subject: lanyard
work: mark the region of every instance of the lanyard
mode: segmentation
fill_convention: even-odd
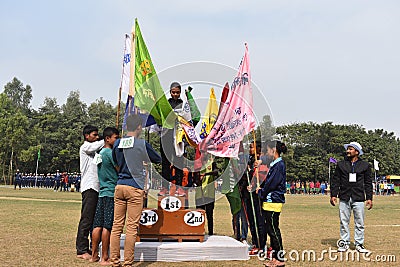
[[[355,171],[355,166],[358,161],[354,162],[352,162],[352,173],[356,172]]]

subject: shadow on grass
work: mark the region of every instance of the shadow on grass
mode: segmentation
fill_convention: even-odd
[[[337,241],[339,240],[331,238],[329,239],[322,239],[321,242],[322,245],[328,245],[332,247],[337,247]]]

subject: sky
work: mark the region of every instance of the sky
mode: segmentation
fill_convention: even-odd
[[[368,129],[383,129],[400,137],[399,111],[400,87],[399,67],[400,63],[400,2],[386,0],[378,1],[364,0],[308,1],[304,0],[290,1],[279,0],[263,1],[174,1],[129,1],[115,0],[61,1],[39,0],[34,1],[2,0],[0,4],[0,84],[1,88],[15,77],[33,88],[32,108],[39,108],[46,97],[55,97],[62,106],[71,90],[79,90],[82,100],[89,104],[102,97],[116,106],[121,81],[124,34],[130,33],[136,17],[139,21],[141,30],[156,69],[160,74],[170,72],[168,78],[160,79],[166,90],[172,81],[203,80],[212,77],[208,83],[194,87],[193,96],[203,99],[205,105],[211,83],[221,85],[232,80],[244,52],[244,43],[248,42],[252,79],[255,91],[254,104],[259,114],[272,112],[273,123],[277,126],[299,122],[321,122],[331,121],[335,124],[358,124]],[[220,90],[216,88],[218,100]]]

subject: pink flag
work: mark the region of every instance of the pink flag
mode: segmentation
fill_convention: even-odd
[[[245,54],[239,67],[239,70],[237,75],[233,81],[227,98],[221,109],[216,122],[209,134],[202,144],[202,149],[216,156],[223,157],[238,157],[239,147],[240,142],[243,140],[244,136],[254,129],[255,125],[255,119],[253,111],[253,100],[251,84],[251,79],[247,43],[245,49]]]

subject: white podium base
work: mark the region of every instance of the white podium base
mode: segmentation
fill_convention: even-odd
[[[135,253],[134,257],[135,261],[149,261],[154,262],[158,261],[169,262],[194,261],[220,261],[243,260],[248,260],[248,246],[230,237],[224,236],[205,236],[204,242],[136,242],[135,247]],[[124,249],[125,233],[121,237],[121,261],[123,261],[124,255]]]

